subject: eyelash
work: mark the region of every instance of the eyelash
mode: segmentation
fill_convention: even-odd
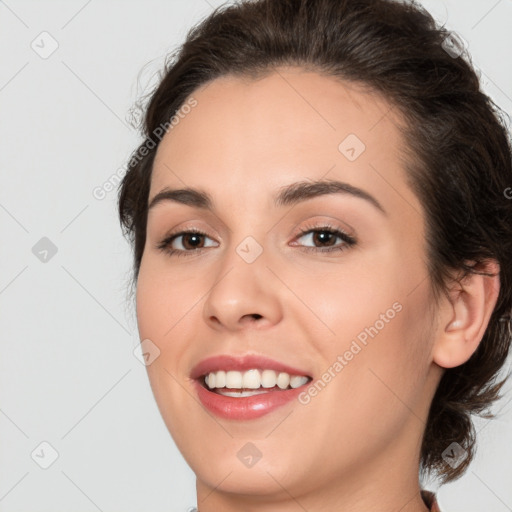
[[[344,231],[327,224],[304,227],[295,237],[300,238],[310,233],[319,232],[328,233],[342,239],[344,244],[340,246],[321,248],[316,247],[300,246],[305,252],[313,252],[328,253],[336,251],[341,252],[356,244],[357,240],[352,236],[348,234]],[[158,249],[163,251],[172,256],[185,257],[198,252],[206,248],[201,248],[189,250],[173,249],[169,247],[174,240],[180,236],[192,234],[209,237],[207,234],[195,228],[192,228],[185,231],[181,231],[177,233],[172,233],[162,240],[157,246]]]

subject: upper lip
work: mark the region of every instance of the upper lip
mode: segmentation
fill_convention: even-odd
[[[203,360],[193,367],[190,378],[197,379],[211,372],[215,372],[221,370],[230,371],[243,371],[253,369],[269,369],[280,372],[285,372],[291,375],[297,375],[310,377],[310,374],[304,370],[292,367],[288,365],[261,355],[248,354],[243,356],[223,355],[219,355],[210,357]]]

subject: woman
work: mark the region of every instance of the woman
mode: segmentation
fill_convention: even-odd
[[[220,7],[190,32],[181,50],[174,54],[148,104],[144,120],[145,140],[133,154],[119,193],[120,220],[134,245],[134,271],[139,334],[148,354],[147,371],[160,412],[181,453],[196,474],[198,511],[389,511],[416,512],[440,509],[434,494],[422,488],[420,477],[434,473],[444,483],[462,476],[476,450],[471,414],[482,413],[498,398],[503,381],[495,380],[509,351],[512,301],[512,204],[505,192],[512,181],[510,142],[490,99],[481,92],[475,72],[459,51],[455,40],[418,5],[383,0],[261,0]]]

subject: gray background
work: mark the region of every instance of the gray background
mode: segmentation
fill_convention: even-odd
[[[131,255],[117,223],[115,190],[99,201],[92,194],[124,166],[139,137],[128,121],[130,108],[151,83],[166,54],[182,41],[188,28],[222,2],[206,1],[9,1],[0,3],[0,166],[1,172],[0,205],[1,246],[0,255],[0,511],[158,511],[180,512],[195,504],[195,479],[169,436],[153,398],[144,367],[133,352],[138,342],[133,305],[128,295]],[[512,0],[424,0],[424,5],[441,21],[466,39],[475,64],[482,70],[485,89],[506,112],[512,112],[512,68],[510,64]],[[480,451],[465,477],[438,490],[443,512],[512,511],[512,391],[495,407],[501,417],[491,422],[478,421]],[[40,466],[52,462],[52,449],[41,442],[49,443],[59,456],[46,470]],[[58,43],[58,48],[49,56],[43,54]]]

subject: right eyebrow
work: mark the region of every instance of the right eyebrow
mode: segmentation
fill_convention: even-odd
[[[188,188],[174,189],[165,188],[155,195],[149,204],[148,211],[160,203],[166,201],[170,201],[198,208],[213,211],[213,201],[210,195],[203,191],[187,187]]]

